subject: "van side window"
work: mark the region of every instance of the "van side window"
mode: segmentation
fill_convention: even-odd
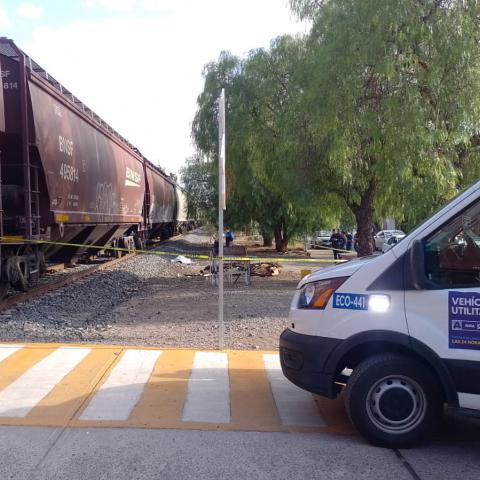
[[[425,244],[425,264],[427,277],[433,282],[444,288],[459,287],[472,287],[480,285],[480,203],[476,203],[450,221],[428,238]]]

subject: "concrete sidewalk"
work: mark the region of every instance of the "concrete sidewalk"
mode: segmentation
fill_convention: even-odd
[[[103,428],[90,429],[30,427],[13,427],[0,427],[0,479],[67,479],[71,480],[128,479],[264,479],[281,480],[306,479],[445,480],[451,479],[478,480],[480,468],[480,442],[431,442],[419,448],[400,452],[370,446],[358,437],[305,433],[162,430]]]

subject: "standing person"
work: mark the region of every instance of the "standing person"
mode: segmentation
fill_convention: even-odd
[[[334,260],[335,259],[336,260],[340,258],[340,253],[338,250],[340,238],[338,231],[332,230],[332,234],[330,238],[330,242],[333,249]]]
[[[342,231],[339,231],[340,238],[340,242],[339,247],[344,250],[346,249],[347,238],[346,233],[344,230],[340,230]]]
[[[353,236],[351,232],[347,232],[346,237],[346,250],[352,250],[353,242]]]
[[[226,241],[226,246],[229,247],[233,241],[234,237],[234,236],[233,232],[229,229],[226,229],[225,237]]]

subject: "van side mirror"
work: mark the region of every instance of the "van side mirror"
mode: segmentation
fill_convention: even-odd
[[[422,240],[415,240],[412,244],[410,248],[410,270],[412,277],[412,282],[414,287],[418,290],[422,290],[426,288],[429,283],[428,279],[425,274],[425,265],[424,246]]]

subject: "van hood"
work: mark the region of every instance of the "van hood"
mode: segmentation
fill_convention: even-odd
[[[349,277],[377,256],[368,256],[359,258],[337,265],[318,270],[308,275],[301,280],[297,286],[297,290],[307,283],[327,279],[339,277]]]

